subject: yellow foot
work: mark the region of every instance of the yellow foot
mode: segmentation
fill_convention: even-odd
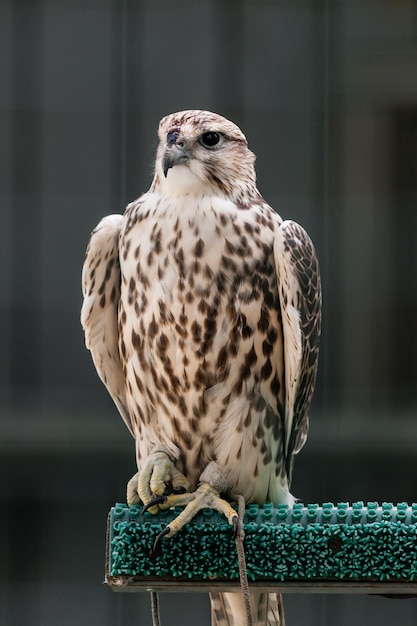
[[[220,497],[220,492],[226,491],[224,482],[221,476],[220,470],[215,463],[210,463],[201,476],[202,482],[195,492],[189,493],[167,495],[163,503],[159,503],[159,508],[164,509],[170,508],[174,506],[185,506],[184,510],[163,529],[156,539],[150,555],[156,556],[160,551],[161,542],[164,537],[171,537],[176,533],[196,515],[201,509],[208,508],[214,509],[225,515],[228,521],[234,528],[236,533],[237,529],[238,516],[236,511],[229,502]],[[203,479],[210,480],[208,483]]]
[[[189,480],[177,469],[167,453],[162,451],[156,451],[147,458],[142,468],[129,482],[127,486],[127,503],[130,505],[141,502],[145,505],[146,509],[155,514],[159,509],[159,504],[165,502],[167,496],[185,493],[189,488]]]

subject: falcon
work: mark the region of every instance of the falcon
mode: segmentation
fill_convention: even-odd
[[[171,537],[204,506],[222,511],[231,524],[236,524],[236,510],[231,506],[235,493],[243,496],[246,503],[294,503],[290,488],[294,457],[305,444],[308,428],[308,416],[316,378],[321,312],[321,293],[319,267],[314,247],[306,231],[294,221],[282,219],[264,200],[256,186],[255,159],[241,130],[232,122],[214,112],[189,110],[165,116],[160,123],[154,177],[149,191],[127,206],[125,214],[105,216],[93,231],[86,252],[82,278],[84,300],[81,315],[87,345],[99,375],[136,442],[137,474],[127,483],[128,504],[142,502],[153,512],[178,504],[186,506],[161,534]],[[212,624],[219,626],[243,624],[244,607],[240,594],[212,594]],[[256,624],[282,624],[281,606],[274,594],[252,593],[251,600]]]

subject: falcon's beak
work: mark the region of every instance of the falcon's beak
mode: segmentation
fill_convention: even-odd
[[[179,144],[175,144],[166,146],[162,162],[164,176],[167,177],[168,170],[176,165],[183,164],[187,162],[190,158],[189,154],[184,146]]]

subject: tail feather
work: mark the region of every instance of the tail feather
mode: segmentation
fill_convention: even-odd
[[[220,593],[216,592],[210,594],[211,604],[212,626],[247,626],[247,620],[243,595],[240,593]],[[281,595],[274,593],[263,593],[250,593],[253,622],[253,626],[285,626],[284,609]]]

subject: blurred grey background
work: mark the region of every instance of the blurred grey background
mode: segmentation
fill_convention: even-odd
[[[89,233],[103,215],[118,211],[150,186],[157,125],[162,115],[186,108],[208,108],[231,118],[242,127],[257,157],[258,182],[263,195],[281,215],[302,222],[314,239],[321,262],[324,287],[324,324],[320,368],[309,439],[296,464],[293,491],[304,502],[359,500],[417,501],[415,481],[417,439],[417,4],[411,0],[78,0],[0,0],[0,469],[0,624],[7,626],[127,626],[151,624],[147,594],[114,594],[103,585],[106,516],[111,505],[125,498],[125,483],[135,469],[133,441],[94,371],[79,323],[81,266]],[[416,625],[417,602],[357,596],[287,596],[287,626]],[[209,624],[208,599],[203,595],[163,595],[162,624]]]

